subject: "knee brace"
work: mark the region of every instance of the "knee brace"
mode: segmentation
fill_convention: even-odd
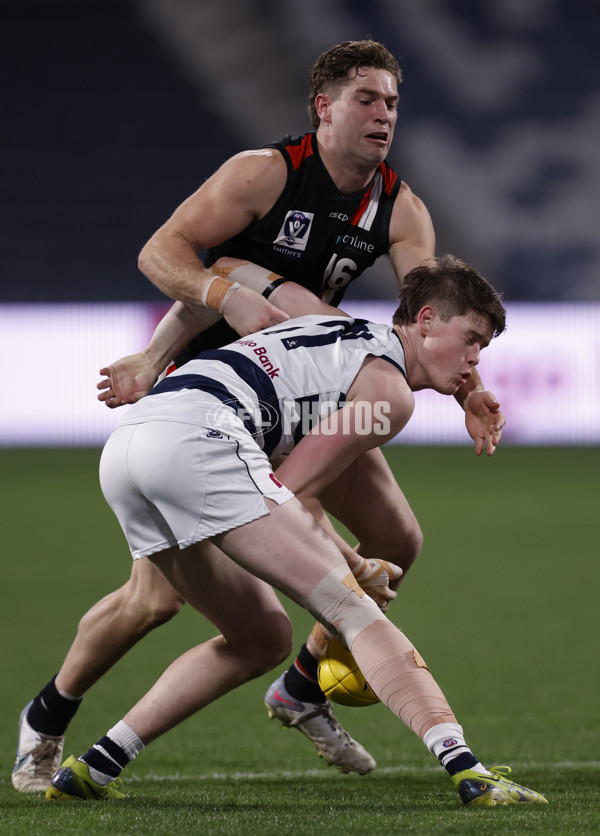
[[[371,624],[380,620],[387,621],[386,617],[372,599],[367,596],[358,584],[346,565],[333,568],[313,589],[305,601],[305,608],[320,622],[339,637],[349,648],[358,634]]]

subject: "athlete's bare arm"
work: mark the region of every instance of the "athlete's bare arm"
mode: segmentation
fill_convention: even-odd
[[[403,568],[383,559],[365,558],[342,537],[336,530],[324,510],[320,501],[315,498],[301,494],[300,498],[305,507],[309,510],[314,518],[333,541],[343,555],[349,567],[362,587],[378,605],[381,609],[386,610],[389,604],[397,595],[396,589],[403,574]]]
[[[182,302],[175,302],[167,312],[156,328],[149,344],[141,352],[123,357],[100,370],[100,374],[104,376],[97,384],[98,399],[110,408],[135,403],[151,389],[160,374],[180,351],[186,346],[201,329],[201,322]]]
[[[173,359],[206,325],[181,302],[175,302],[167,312],[156,328],[148,346],[139,353],[123,357],[100,370],[100,374],[105,376],[97,383],[98,399],[111,408],[137,402],[154,384],[159,376]],[[284,313],[295,317],[310,314],[345,316],[343,312],[328,305],[307,289],[293,282],[286,282],[277,289],[277,306]],[[220,263],[238,261],[242,266],[232,276],[242,282],[244,278],[239,274],[247,263],[237,260],[221,258],[212,267],[218,272]]]
[[[365,561],[334,529],[324,512],[318,497],[322,490],[336,480],[350,464],[368,450],[375,449],[401,431],[411,416],[414,406],[414,398],[402,374],[388,363],[371,355],[365,361],[349,390],[344,407],[321,421],[317,427],[307,434],[277,468],[276,476],[292,490],[338,547],[353,573],[363,568],[370,577],[382,572],[380,585],[371,581],[359,582],[383,610],[396,595],[395,589],[402,574],[402,569],[396,565],[381,560],[373,573],[374,561]],[[317,656],[327,641],[327,635],[318,624],[308,642]],[[372,409],[371,432],[365,435],[363,422],[355,423],[355,406],[361,403],[361,416],[365,419],[365,409],[369,403]],[[380,424],[376,404],[382,402],[387,405],[384,425]]]
[[[277,477],[302,500],[316,498],[332,482],[359,456],[368,450],[378,447],[398,434],[408,421],[414,409],[414,397],[400,371],[379,357],[367,357],[348,392],[344,406],[324,419],[303,438],[277,470]],[[361,405],[361,421],[356,421],[355,408],[357,404]],[[378,405],[385,404],[383,420]],[[365,426],[370,426],[370,432],[364,432]]]
[[[271,208],[283,189],[286,179],[286,164],[281,154],[272,148],[256,151],[247,151],[230,158],[193,194],[182,203],[168,220],[150,239],[141,251],[138,264],[141,271],[167,296],[191,305],[204,306],[203,296],[209,282],[215,277],[215,273],[205,268],[197,255],[198,251],[215,246],[236,235],[255,219],[261,217]],[[221,311],[232,328],[242,335],[276,324],[289,318],[282,311],[257,294],[241,286],[230,297]]]
[[[395,201],[390,222],[390,241],[389,254],[399,287],[402,278],[411,270],[435,255],[435,233],[430,215],[423,201],[416,195],[412,191],[403,181]]]

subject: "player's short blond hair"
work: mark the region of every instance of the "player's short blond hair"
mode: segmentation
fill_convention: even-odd
[[[308,110],[313,128],[318,128],[320,121],[315,105],[315,99],[318,94],[330,90],[337,85],[342,85],[353,79],[361,67],[387,70],[395,78],[398,85],[402,82],[402,72],[397,61],[385,46],[371,39],[357,41],[346,41],[330,48],[319,57],[312,69],[309,82],[309,97]]]

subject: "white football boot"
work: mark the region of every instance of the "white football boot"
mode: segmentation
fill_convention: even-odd
[[[333,707],[327,699],[324,703],[302,702],[291,696],[285,688],[284,681],[285,674],[282,674],[269,688],[265,696],[265,703],[270,719],[279,719],[283,726],[297,729],[310,739],[315,746],[319,754],[328,764],[336,766],[344,773],[352,772],[367,774],[375,768],[376,762],[361,744],[351,738],[338,721],[333,712]]]
[[[26,718],[31,702],[21,712],[19,724],[19,733],[15,763],[12,773],[12,783],[15,789],[21,792],[45,792],[52,776],[59,768],[62,760],[64,736],[46,736],[34,730],[29,724]]]

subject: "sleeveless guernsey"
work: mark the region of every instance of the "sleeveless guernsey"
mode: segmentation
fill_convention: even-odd
[[[393,207],[401,182],[389,165],[382,161],[367,188],[352,194],[343,194],[338,191],[320,157],[315,132],[311,132],[295,138],[288,137],[266,146],[278,149],[286,161],[288,174],[284,190],[269,212],[262,218],[254,221],[236,236],[209,251],[206,263],[211,264],[222,255],[246,259],[302,285],[332,305],[339,305],[348,284],[389,250],[389,225]]]

